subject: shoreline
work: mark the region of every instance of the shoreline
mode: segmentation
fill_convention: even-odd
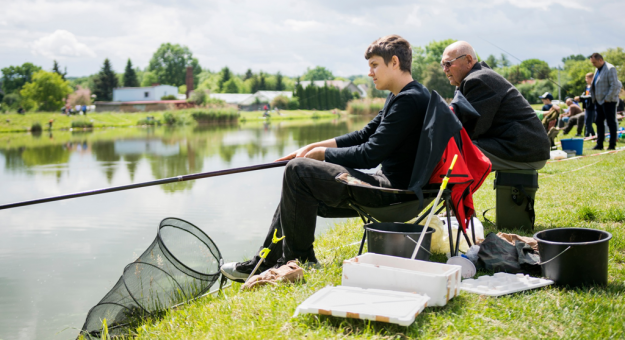
[[[191,110],[180,110],[176,111],[156,111],[136,113],[120,113],[116,112],[90,113],[86,115],[73,115],[69,116],[59,113],[44,112],[28,113],[22,115],[15,113],[0,114],[0,134],[30,132],[33,124],[39,123],[43,132],[50,131],[70,131],[95,130],[100,128],[121,127],[135,127],[161,125],[166,126],[180,126],[189,125],[194,126],[218,124],[223,123],[218,121],[207,124],[198,124],[191,116]],[[232,123],[297,120],[302,119],[336,118],[349,116],[345,111],[324,111],[302,110],[281,110],[278,116],[274,110],[268,118],[263,117],[263,111],[243,111],[238,118],[230,121]],[[93,128],[72,128],[72,121],[89,122],[93,124]],[[174,124],[164,124],[164,115],[167,113],[173,114],[178,121]],[[161,124],[140,124],[147,117],[152,117]],[[54,120],[50,130],[49,126],[50,120]]]

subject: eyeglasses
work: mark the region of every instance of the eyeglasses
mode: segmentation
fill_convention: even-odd
[[[465,54],[449,61],[443,62],[441,62],[441,66],[443,69],[450,68],[453,62],[461,58],[466,56],[466,54]]]

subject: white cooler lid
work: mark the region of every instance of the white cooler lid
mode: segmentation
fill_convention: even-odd
[[[338,286],[336,287],[325,287],[311,296],[297,307],[294,317],[300,314],[310,314],[331,315],[336,317],[353,318],[398,324],[402,326],[408,326],[413,323],[417,315],[422,312],[430,298],[426,295],[375,289],[365,289],[357,287]]]

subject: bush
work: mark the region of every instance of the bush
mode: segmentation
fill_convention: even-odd
[[[300,106],[299,101],[296,97],[293,97],[293,98],[289,100],[287,107],[288,110],[295,110],[299,109]]]
[[[239,114],[237,110],[233,108],[213,108],[209,109],[201,109],[191,110],[191,117],[197,122],[201,124],[207,123],[236,121],[239,117]]]
[[[160,121],[156,120],[153,116],[148,116],[147,118],[141,119],[137,122],[137,125],[143,126],[144,125],[149,125],[153,126],[156,125],[160,125]]]
[[[5,95],[2,102],[7,109],[17,110],[21,102],[21,97],[16,93],[11,93]]]
[[[276,96],[271,102],[271,106],[275,108],[276,107],[280,109],[286,109],[288,106],[289,102],[289,98],[285,96],[279,95],[280,96]]]
[[[35,133],[36,132],[40,132],[42,131],[42,127],[40,123],[38,122],[36,122],[32,124],[31,128],[31,132]]]
[[[163,116],[163,120],[165,124],[169,125],[173,125],[176,124],[177,120],[176,116],[173,114],[169,112],[165,112]]]
[[[77,119],[79,120],[73,120],[71,124],[71,127],[74,128],[93,128],[93,123],[90,121],[82,119]]]
[[[548,80],[538,80],[534,83],[525,83],[516,85],[517,89],[530,104],[538,104],[542,102],[538,97],[545,93],[545,92],[549,92],[557,96],[557,86]]]
[[[208,97],[206,91],[202,90],[196,90],[192,92],[187,100],[189,102],[193,103],[197,105],[201,105],[204,104]]]
[[[177,96],[176,96],[172,94],[168,95],[166,95],[161,97],[161,100],[177,100]]]
[[[350,101],[347,106],[347,113],[355,115],[376,115],[384,108],[385,99],[381,98],[377,98],[371,99],[368,98],[364,99],[359,99]]]

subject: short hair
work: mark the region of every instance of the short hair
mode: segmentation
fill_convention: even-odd
[[[374,56],[378,56],[382,57],[386,65],[388,65],[392,59],[393,55],[398,57],[400,70],[411,74],[412,58],[412,49],[410,43],[399,35],[387,35],[389,36],[381,37],[370,44],[365,53],[365,59],[368,60]]]
[[[596,53],[594,53],[589,57],[597,60],[603,60],[603,56],[601,54],[594,52]]]
[[[594,77],[594,73],[592,72],[590,72],[585,75],[586,78],[590,78]]]

